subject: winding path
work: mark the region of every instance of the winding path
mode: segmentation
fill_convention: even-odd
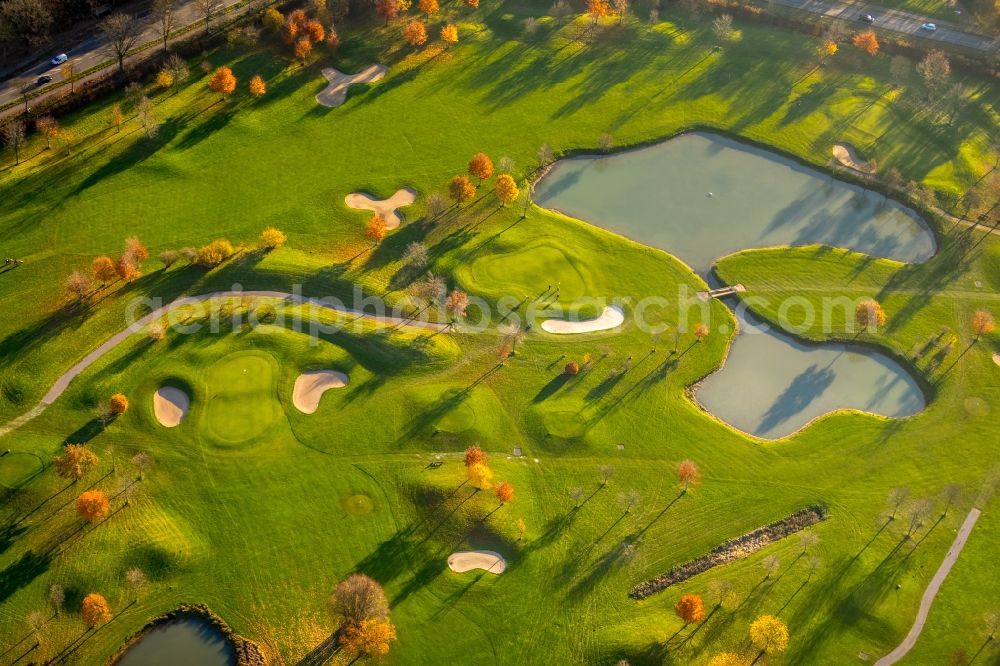
[[[219,298],[248,297],[284,300],[297,305],[311,305],[333,311],[341,314],[350,315],[383,324],[419,328],[436,331],[448,330],[448,325],[389,316],[374,315],[351,309],[340,307],[322,300],[284,292],[272,291],[219,291],[191,297],[181,297],[149,313],[113,336],[88,354],[57,379],[53,385],[36,406],[24,414],[0,426],[0,437],[4,436],[38,416],[63,393],[72,381],[95,362],[130,336],[177,308]]]
[[[894,664],[905,656],[915,644],[926,622],[932,604],[940,588],[956,561],[981,513],[980,509],[972,508],[960,528],[948,552],[922,596],[917,616],[909,632],[902,642],[891,652],[877,661],[874,666],[888,666]]]

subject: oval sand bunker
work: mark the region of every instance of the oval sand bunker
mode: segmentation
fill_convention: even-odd
[[[597,318],[578,322],[555,319],[549,319],[542,322],[541,327],[544,331],[555,334],[572,334],[596,332],[618,328],[624,321],[624,313],[620,307],[614,305],[605,307],[601,314]]]
[[[462,551],[454,553],[448,558],[448,565],[451,570],[460,574],[474,569],[482,569],[493,574],[500,574],[505,571],[506,563],[502,555],[493,551],[483,550],[475,551]]]
[[[334,388],[342,388],[348,385],[349,377],[344,373],[332,370],[316,370],[303,372],[295,381],[293,392],[293,403],[298,410],[306,414],[313,414],[318,408],[321,397],[328,390]]]
[[[153,399],[154,414],[159,423],[165,427],[175,427],[180,424],[187,412],[190,404],[190,398],[184,391],[178,388],[164,385],[154,392]]]

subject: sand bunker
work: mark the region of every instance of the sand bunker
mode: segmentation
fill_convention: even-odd
[[[448,565],[450,569],[458,573],[463,573],[475,569],[482,569],[493,574],[500,574],[505,571],[506,563],[502,555],[493,551],[480,550],[476,551],[462,551],[452,554],[448,559]]]
[[[870,162],[866,162],[860,159],[853,148],[847,144],[838,144],[834,145],[832,153],[835,159],[842,165],[848,168],[867,174],[875,173],[874,165]]]
[[[331,370],[316,370],[304,372],[296,379],[293,390],[293,403],[298,410],[306,414],[313,414],[318,408],[322,395],[329,389],[346,387],[349,382],[349,377],[342,372]]]
[[[352,208],[372,211],[381,215],[386,223],[386,228],[390,230],[396,228],[402,223],[395,209],[412,204],[416,199],[416,191],[410,188],[404,188],[399,190],[387,199],[381,200],[375,199],[367,194],[359,192],[348,194],[345,198],[346,205]]]
[[[999,366],[1000,366],[1000,353],[994,353],[992,357],[994,362]]]
[[[181,389],[169,386],[162,386],[154,393],[153,400],[154,414],[159,423],[165,427],[175,427],[180,424],[189,408],[190,400],[189,396]]]
[[[387,71],[387,67],[375,64],[356,74],[345,74],[334,68],[324,68],[321,73],[329,80],[329,85],[316,95],[316,99],[319,104],[329,107],[337,107],[345,102],[347,91],[350,85],[358,83],[370,83],[375,82],[383,78]]]
[[[614,329],[621,325],[624,321],[624,313],[620,307],[612,305],[606,307],[597,318],[578,322],[554,319],[545,320],[540,326],[546,332],[557,334],[567,334],[586,333]]]

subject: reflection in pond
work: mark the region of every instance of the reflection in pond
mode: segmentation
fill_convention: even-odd
[[[201,619],[192,617],[169,621],[146,631],[142,637],[128,649],[116,663],[116,666],[233,666],[236,661],[234,651],[230,643],[220,631]]]

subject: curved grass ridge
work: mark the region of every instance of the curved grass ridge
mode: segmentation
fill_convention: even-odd
[[[204,621],[220,633],[233,647],[236,666],[264,666],[267,662],[260,647],[252,641],[241,636],[232,630],[222,617],[203,604],[181,604],[178,608],[167,612],[151,620],[142,628],[127,638],[123,645],[105,662],[110,666],[115,665],[129,649],[143,638],[147,631],[167,623],[187,618],[193,618]]]
[[[787,517],[725,542],[706,555],[676,567],[657,577],[643,582],[630,589],[629,596],[634,599],[641,600],[714,567],[744,558],[770,544],[824,520],[829,517],[827,508],[814,504]]]

